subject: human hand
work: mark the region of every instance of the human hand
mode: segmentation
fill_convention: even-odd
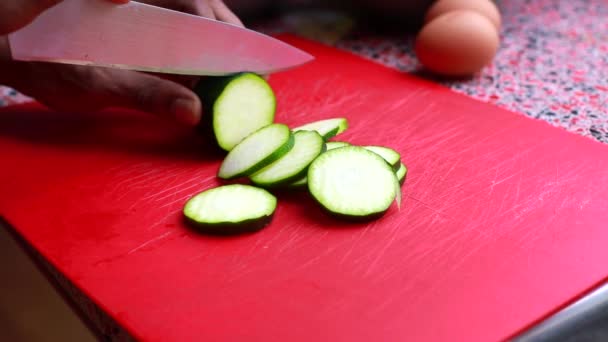
[[[34,62],[20,62],[11,60],[7,37],[0,37],[0,82],[16,89],[55,110],[82,111],[92,111],[110,107],[124,107],[160,115],[187,125],[195,125],[200,121],[201,109],[200,98],[190,90],[197,78],[177,76],[161,76],[133,71],[61,64]],[[148,0],[147,3],[222,20],[238,25],[242,25],[239,19],[219,0]],[[59,2],[55,0],[37,0],[55,4]],[[129,1],[112,0],[112,2],[123,3]]]

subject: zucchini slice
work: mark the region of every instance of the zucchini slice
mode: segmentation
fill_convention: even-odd
[[[247,137],[240,143],[231,150],[223,161],[218,172],[218,177],[225,179],[232,179],[250,175],[265,167],[278,159],[291,150],[294,144],[294,139],[293,134],[287,126],[282,124],[271,124],[255,132]]]
[[[289,183],[305,176],[308,167],[313,160],[325,150],[325,143],[322,137],[316,131],[299,131],[294,133],[294,145],[292,149],[276,161],[257,172],[250,177],[254,184],[263,187],[271,187],[278,186]]]
[[[276,100],[274,92],[266,81],[261,77],[253,73],[241,73],[236,75],[223,77],[207,77],[201,80],[195,89],[203,104],[204,115],[210,115],[214,137],[219,147],[226,151],[230,151],[247,136],[263,127],[274,122],[276,107]]]
[[[304,176],[293,182],[287,185],[289,186],[286,187],[293,189],[299,189],[303,188],[307,186],[307,176]]]
[[[307,186],[307,178],[305,174],[304,176],[294,181],[286,186],[289,188],[295,189],[299,189]],[[329,141],[331,142],[326,142],[326,151],[342,147],[351,146],[351,144],[346,142],[338,141]]]
[[[403,185],[405,181],[407,172],[408,170],[406,166],[402,163],[401,162],[399,168],[396,172],[396,175],[399,181],[400,185]]]
[[[349,146],[328,151],[320,155],[310,166],[308,172],[308,187],[311,194],[320,205],[330,213],[345,218],[361,220],[373,219],[383,215],[387,211],[394,200],[400,201],[400,187],[395,173],[382,157],[364,148],[356,146]]]
[[[209,189],[194,196],[186,202],[183,212],[188,222],[198,229],[211,233],[222,234],[228,234],[241,232],[254,231],[262,228],[271,222],[277,203],[276,197],[263,189],[247,185],[232,184]]]
[[[346,142],[336,141],[329,141],[331,142],[327,142],[326,145],[327,150],[331,150],[337,148],[344,147],[352,145]]]
[[[363,147],[379,155],[389,163],[395,171],[399,170],[401,157],[399,153],[393,149],[387,147],[381,146],[365,146]]]
[[[326,140],[327,140],[345,131],[348,127],[348,121],[344,118],[330,118],[332,119],[327,119],[313,122],[294,128],[294,132],[297,131],[307,130],[308,131],[316,131]]]

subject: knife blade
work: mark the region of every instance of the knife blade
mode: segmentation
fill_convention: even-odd
[[[279,40],[255,31],[218,21],[132,1],[124,5],[115,5],[101,0],[65,0],[37,17],[32,23],[8,36],[13,58],[22,61],[39,61],[108,67],[160,73],[219,76],[243,72],[266,74],[287,70],[304,64],[314,59],[311,55]]]

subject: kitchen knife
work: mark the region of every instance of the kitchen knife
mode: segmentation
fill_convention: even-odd
[[[260,74],[268,74],[292,68],[313,60],[312,56],[279,40],[257,32],[222,22],[132,1],[124,5],[116,5],[102,0],[65,0],[42,14],[27,26],[9,35],[9,40],[13,59],[25,61],[38,61],[111,67],[143,71],[175,74],[219,76],[241,72],[254,72]]]

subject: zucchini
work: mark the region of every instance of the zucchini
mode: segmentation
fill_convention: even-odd
[[[232,179],[250,175],[272,163],[284,155],[291,150],[294,144],[294,139],[293,134],[287,126],[282,124],[271,124],[255,132],[247,137],[230,151],[222,163],[217,176],[223,179]]]
[[[307,174],[309,191],[316,201],[329,213],[345,218],[359,220],[366,220],[380,217],[387,211],[394,200],[400,201],[400,189],[397,177],[389,164],[379,155],[364,148],[356,146],[348,146],[327,151],[314,160],[310,166]]]
[[[194,196],[185,203],[183,213],[188,222],[197,229],[214,234],[229,234],[259,230],[270,223],[277,205],[277,198],[263,189],[247,185],[232,184],[209,189]]]
[[[408,171],[406,166],[402,163],[400,163],[400,165],[397,171],[396,170],[396,175],[399,181],[400,185],[403,185],[405,181],[407,172]]]
[[[308,131],[316,131],[326,140],[327,140],[345,131],[348,127],[348,121],[344,118],[330,118],[332,119],[327,119],[313,122],[294,128],[294,132],[297,131],[307,130]]]
[[[363,147],[379,155],[389,163],[395,171],[399,170],[401,157],[399,153],[393,149],[387,147],[381,146],[365,146]]]
[[[307,186],[307,178],[305,174],[304,176],[294,181],[288,185],[288,188],[297,189],[299,189]],[[326,151],[342,147],[351,146],[349,143],[340,141],[331,141],[326,143]]]
[[[223,77],[208,77],[201,80],[195,88],[195,93],[200,97],[203,104],[203,114],[211,118],[205,124],[212,126],[214,138],[219,147],[226,151],[230,151],[247,136],[263,127],[274,122],[276,107],[276,100],[274,92],[263,78],[253,73],[241,73],[236,75]]]
[[[263,187],[274,187],[289,183],[305,176],[308,167],[313,160],[325,150],[325,143],[322,137],[316,131],[299,131],[294,133],[294,145],[292,149],[276,161],[257,172],[250,177],[251,181],[256,185]]]
[[[288,185],[288,188],[298,189],[303,188],[307,186],[307,176],[304,176],[293,182]]]
[[[225,234],[258,230],[270,223],[277,206],[277,198],[263,188],[306,189],[323,209],[333,215],[351,220],[370,220],[385,215],[394,200],[401,206],[401,188],[408,171],[397,151],[386,146],[356,146],[344,141],[327,141],[348,129],[348,120],[339,117],[316,121],[291,129],[283,124],[275,123],[276,99],[273,91],[263,78],[253,73],[241,73],[230,76],[205,78],[195,87],[195,91],[202,100],[205,120],[199,127],[207,131],[221,149],[228,152],[219,168],[217,177],[228,180],[247,176],[253,185],[235,184],[221,186],[201,192],[187,201],[182,211],[187,221],[199,229],[210,233]]]
[[[346,142],[336,141],[331,141],[326,143],[326,148],[327,150],[331,150],[337,148],[343,147],[350,146],[350,144]]]

